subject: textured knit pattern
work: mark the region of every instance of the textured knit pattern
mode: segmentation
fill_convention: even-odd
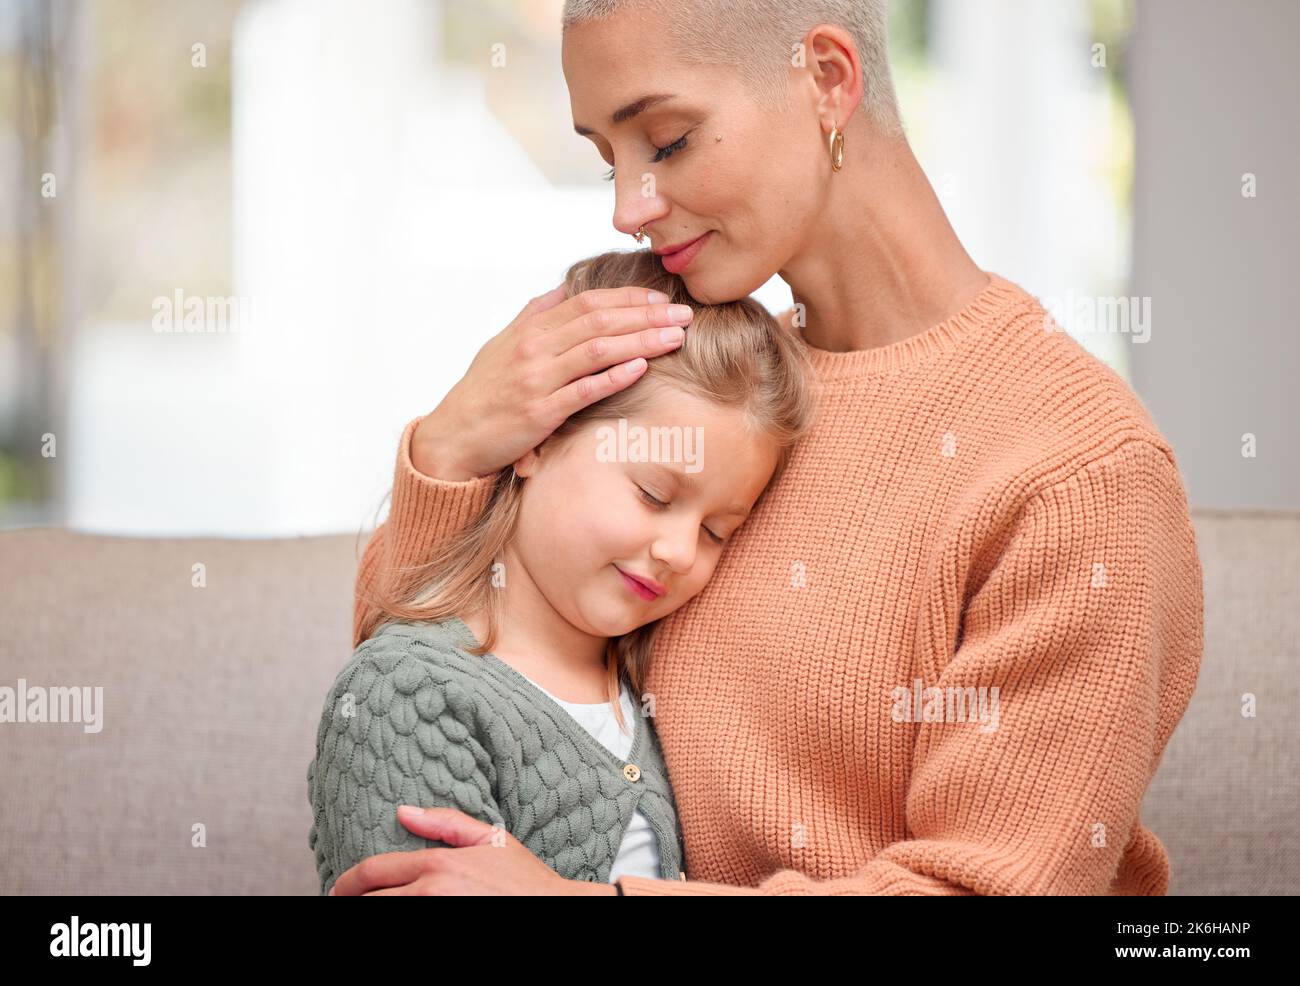
[[[625,765],[534,684],[495,656],[466,653],[475,638],[461,620],[430,624],[391,621],[358,647],[326,697],[317,738],[316,756],[307,770],[308,792],[314,819],[309,835],[324,896],[343,872],[370,855],[447,845],[412,834],[396,817],[398,805],[453,807],[510,833],[543,862],[568,879],[606,882],[634,810],[643,811],[658,836],[663,877],[678,878],[682,859],[681,831],[662,753],[649,718],[637,715],[633,745],[627,762],[639,768],[628,776]]]
[[[618,881],[627,894],[1164,894],[1171,867],[1164,847],[1139,820],[1140,801],[1195,687],[1203,645],[1202,574],[1175,455],[1125,382],[1052,323],[1035,297],[994,274],[987,288],[949,319],[894,345],[851,352],[811,351],[823,402],[817,425],[728,547],[702,593],[663,621],[646,681],[679,808],[690,880],[674,882],[627,875]],[[390,516],[368,543],[358,574],[357,627],[365,616],[377,571],[427,560],[438,541],[474,516],[488,500],[490,477],[454,483],[423,476],[410,465],[411,421],[400,441]],[[997,728],[947,716],[900,715],[898,695],[925,689],[985,689],[999,688]]]

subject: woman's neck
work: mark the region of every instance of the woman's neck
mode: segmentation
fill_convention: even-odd
[[[778,274],[790,285],[796,306],[803,305],[803,336],[812,347],[835,352],[868,349],[890,344],[920,333],[957,312],[989,283],[988,276],[973,262],[960,243],[929,182],[904,139],[890,140],[879,137],[869,124],[862,125],[856,143],[849,131],[843,171],[832,175],[823,221],[811,228],[807,243]]]

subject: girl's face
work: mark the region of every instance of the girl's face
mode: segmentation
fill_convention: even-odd
[[[644,225],[656,252],[709,234],[698,254],[680,274],[693,298],[708,305],[750,295],[806,247],[826,213],[829,163],[816,110],[818,92],[806,73],[792,68],[788,106],[775,112],[756,105],[735,70],[682,63],[652,41],[666,36],[661,14],[646,7],[627,9],[610,18],[577,25],[566,30],[561,52],[575,129],[592,141],[607,164],[614,166],[615,228],[630,235]],[[670,95],[637,111],[625,109],[649,96]]]
[[[526,477],[515,536],[507,550],[506,581],[512,580],[512,566],[522,566],[527,577],[513,581],[540,606],[542,598],[575,629],[600,637],[621,635],[670,613],[697,594],[710,578],[726,543],[742,524],[772,475],[779,453],[773,440],[754,434],[741,412],[715,405],[670,386],[644,381],[637,386],[649,386],[647,407],[635,417],[592,421],[558,443],[552,438],[514,464],[517,474]],[[655,591],[638,590],[626,576],[649,580]],[[664,441],[675,431],[681,442]]]

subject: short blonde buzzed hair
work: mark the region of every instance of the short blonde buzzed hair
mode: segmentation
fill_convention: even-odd
[[[722,64],[738,69],[761,105],[775,107],[784,104],[796,44],[817,24],[826,23],[844,28],[856,42],[864,79],[864,90],[860,108],[886,136],[900,137],[904,134],[889,63],[887,0],[653,0],[655,8],[669,9],[669,46],[680,57],[691,64]],[[625,9],[647,6],[650,0],[565,0],[562,16],[562,29],[588,21],[605,19]]]

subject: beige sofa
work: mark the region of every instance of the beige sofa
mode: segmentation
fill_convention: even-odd
[[[45,528],[0,533],[0,686],[103,686],[102,730],[71,723],[0,723],[0,894],[315,894],[318,886],[307,838],[310,821],[305,782],[323,698],[350,651],[351,589],[364,535],[263,541],[111,538]],[[1172,859],[1171,894],[1272,894],[1300,892],[1300,728],[1300,514],[1197,511],[1194,515],[1205,574],[1206,650],[1198,688],[1146,797],[1142,819],[1165,842]],[[1243,693],[1256,695],[1256,717],[1241,716]],[[194,586],[196,564],[202,564],[205,586]]]

